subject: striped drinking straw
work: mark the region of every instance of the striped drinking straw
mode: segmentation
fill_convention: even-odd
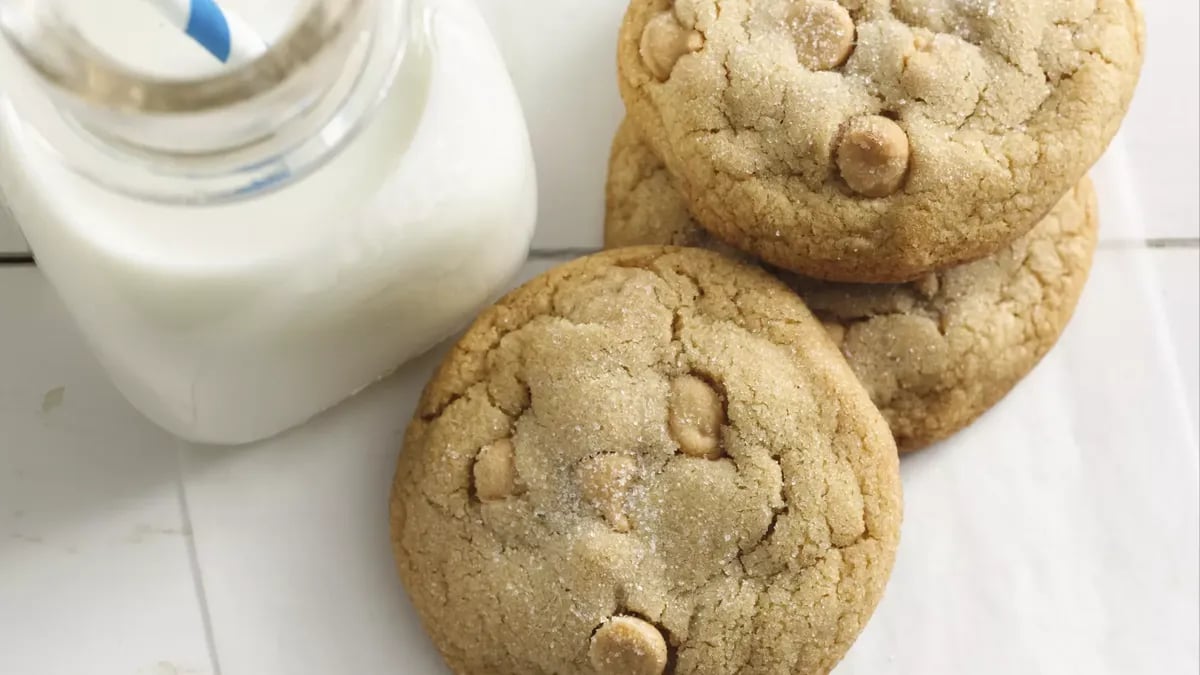
[[[236,16],[225,12],[214,0],[145,0],[152,5],[173,25],[179,28],[221,62],[234,65],[252,60],[266,51],[267,45],[256,32]]]

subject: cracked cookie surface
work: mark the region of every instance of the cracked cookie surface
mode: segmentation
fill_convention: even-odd
[[[1135,0],[782,0],[632,0],[621,30],[618,51],[621,90],[632,122],[675,177],[699,224],[726,242],[779,267],[818,278],[858,282],[898,282],[994,253],[1032,228],[1100,156],[1122,120],[1141,67],[1145,33]],[[691,37],[672,42],[668,58],[663,58],[657,41],[643,39],[652,24],[656,31]]]
[[[1088,275],[1098,234],[1095,193],[1086,177],[1071,190],[1032,231],[990,257],[901,284],[854,284],[822,281],[784,272],[779,274],[822,320],[891,427],[902,452],[915,450],[960,430],[1001,399],[1052,347],[1071,317]],[[615,137],[608,178],[605,241],[607,247],[664,244],[712,248],[751,259],[718,242],[693,221],[670,173],[627,122]]]
[[[882,594],[896,552],[901,508],[896,449],[886,425],[820,324],[789,289],[760,269],[702,249],[639,247],[598,253],[558,267],[518,289],[484,312],[450,353],[428,385],[405,437],[391,500],[391,530],[399,573],[433,641],[456,673],[473,675],[727,673],[792,675],[829,672],[862,629]]]

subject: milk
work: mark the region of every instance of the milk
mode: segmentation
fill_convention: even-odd
[[[262,439],[298,424],[361,389],[455,331],[502,288],[524,260],[535,220],[536,200],[532,156],[523,118],[505,68],[481,18],[465,0],[420,0],[426,21],[413,23],[410,45],[395,82],[360,133],[315,171],[277,190],[247,199],[201,207],[157,202],[119,193],[73,171],[30,130],[11,99],[0,106],[0,183],[38,261],[118,388],[144,414],[173,433],[193,441],[230,444]],[[178,69],[202,53],[184,50],[185,58],[163,67]],[[25,89],[12,95],[36,99],[42,92]],[[113,20],[152,21],[146,14]]]

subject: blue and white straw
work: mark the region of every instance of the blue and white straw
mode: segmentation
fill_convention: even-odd
[[[236,16],[224,12],[215,0],[147,0],[170,22],[184,32],[221,62],[234,65],[253,60],[266,51],[267,45],[255,31]]]

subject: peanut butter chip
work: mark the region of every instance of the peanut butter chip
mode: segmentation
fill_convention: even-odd
[[[937,56],[929,51],[929,43],[923,41],[913,43],[917,50],[908,57],[900,77],[900,83],[909,94],[924,100],[937,99],[939,83],[948,78],[938,76],[943,67]]]
[[[697,377],[689,375],[676,378],[671,385],[668,425],[672,437],[684,453],[691,456],[715,459],[723,454],[720,438],[721,427],[725,420],[725,412],[720,396],[709,384]]]
[[[660,675],[666,668],[668,656],[666,643],[661,633],[655,626],[635,617],[618,616],[611,619],[599,628],[593,637],[589,653],[590,660],[594,668],[603,675]]]
[[[849,57],[853,50],[855,38],[855,24],[847,9],[833,0],[796,0],[788,14],[788,22],[796,43],[798,58],[801,64],[812,70],[828,70],[843,64]]]
[[[823,322],[823,326],[830,337],[836,345],[841,346],[845,339],[846,332],[846,328],[844,324],[833,322]]]
[[[940,281],[937,272],[930,272],[913,282],[913,287],[922,295],[927,298],[932,298],[937,294],[940,287]]]
[[[514,448],[510,439],[501,439],[483,447],[478,454],[473,469],[476,493],[481,501],[494,501],[504,499],[517,493],[517,477]]]
[[[625,512],[627,491],[636,474],[637,465],[633,458],[621,455],[606,454],[588,459],[581,465],[579,473],[582,494],[585,500],[598,510],[614,530],[620,532],[628,532],[632,524]]]
[[[649,21],[644,30],[640,44],[640,54],[646,66],[659,81],[667,81],[676,63],[683,55],[700,50],[704,44],[704,38],[699,32],[682,27],[673,13],[666,10]]]
[[[838,147],[836,161],[843,178],[853,191],[868,197],[882,197],[892,194],[901,187],[908,170],[910,149],[907,135],[897,123],[885,117],[872,115],[855,118],[851,121]]]

